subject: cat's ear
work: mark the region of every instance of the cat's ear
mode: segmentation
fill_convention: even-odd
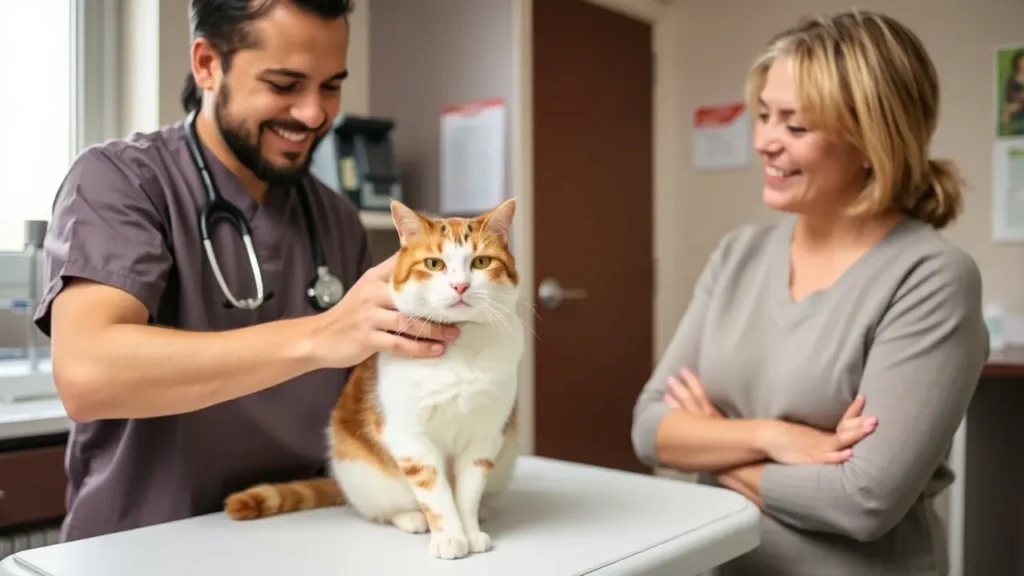
[[[390,206],[391,214],[402,246],[406,246],[412,238],[424,231],[426,224],[421,216],[415,211],[399,201],[392,200]]]
[[[503,202],[498,206],[486,214],[482,216],[481,220],[488,229],[499,238],[502,243],[507,244],[509,239],[514,214],[516,206],[516,198],[513,197]]]

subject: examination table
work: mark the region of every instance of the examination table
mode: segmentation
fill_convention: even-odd
[[[342,507],[302,512],[243,522],[233,521],[219,513],[26,551],[0,561],[0,576],[221,576],[232,574],[249,576],[310,575],[478,575],[493,576],[652,575],[695,576],[758,546],[759,510],[739,494],[715,487],[526,455],[520,459],[509,491],[481,528],[491,533],[494,549],[457,560],[433,559],[428,550],[428,534],[412,535],[391,526],[370,523],[357,518],[352,510]]]

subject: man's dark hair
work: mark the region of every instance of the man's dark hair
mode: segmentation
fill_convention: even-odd
[[[347,25],[353,6],[352,0],[190,0],[190,21],[192,38],[206,38],[221,57],[224,73],[229,70],[232,57],[237,51],[256,46],[258,42],[251,25],[279,2],[285,2],[330,21],[344,16]],[[201,95],[191,71],[187,75],[185,85],[181,95],[181,103],[186,112],[198,109],[201,103]]]

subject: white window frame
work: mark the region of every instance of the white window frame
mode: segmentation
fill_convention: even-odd
[[[75,49],[75,64],[72,68],[72,79],[75,97],[72,106],[72,122],[71,153],[72,159],[90,146],[119,136],[120,72],[121,62],[119,49],[121,34],[120,24],[121,0],[69,0],[72,4],[72,37]]]

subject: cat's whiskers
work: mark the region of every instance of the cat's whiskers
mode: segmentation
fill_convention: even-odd
[[[495,300],[495,295],[491,294],[481,294],[480,296],[485,305],[491,305],[497,308],[504,313],[499,315],[503,321],[508,322],[513,319],[521,324],[523,328],[527,328],[536,339],[537,337],[536,332],[527,326],[526,322],[516,313]],[[515,296],[498,296],[502,298],[512,299],[514,302],[518,301]]]
[[[495,311],[492,303],[486,300],[482,300],[482,305],[485,312],[485,317],[489,323],[501,329],[506,330],[509,335],[513,335],[512,328],[503,315]]]

